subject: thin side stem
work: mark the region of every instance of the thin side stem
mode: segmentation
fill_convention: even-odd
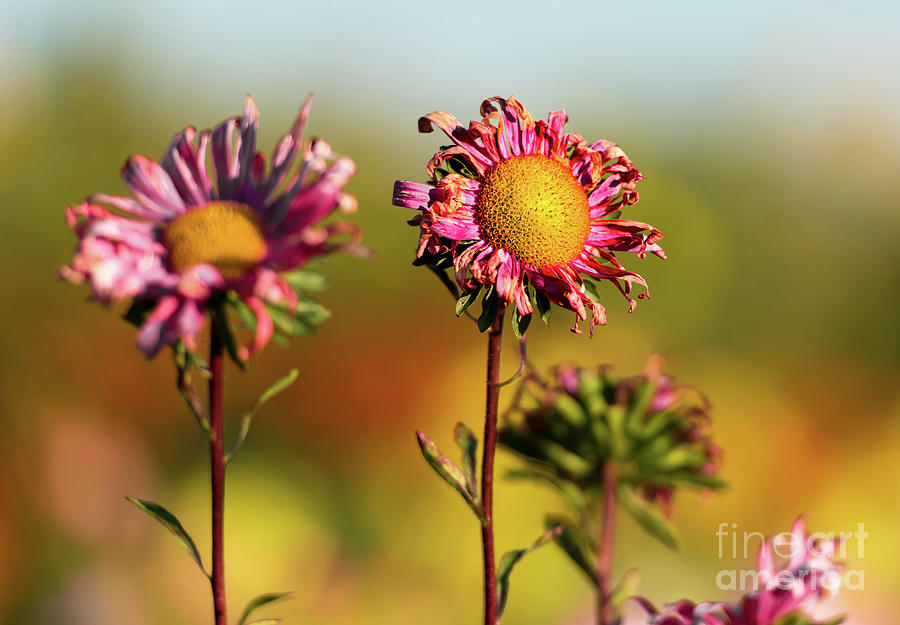
[[[500,355],[504,313],[502,307],[489,331],[488,344],[487,368],[486,409],[484,432],[484,446],[481,476],[481,494],[484,513],[484,520],[482,524],[482,538],[484,573],[484,625],[495,625],[497,621],[497,599],[492,507],[493,495],[493,469],[497,438],[497,418],[498,412]]]
[[[210,455],[212,506],[212,572],[210,578],[213,598],[215,625],[226,625],[226,606],[224,568],[224,501],[225,465],[223,425],[224,347],[220,324],[215,318],[212,322],[210,353],[209,405],[210,409]]]
[[[617,474],[615,464],[611,461],[607,461],[604,466],[603,477],[603,499],[601,527],[601,537],[597,545],[597,625],[613,625],[617,622],[614,607],[611,603],[611,583],[615,528],[615,521],[617,506]]]

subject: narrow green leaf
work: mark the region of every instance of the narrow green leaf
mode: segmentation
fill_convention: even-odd
[[[201,557],[194,541],[184,528],[178,519],[171,513],[163,507],[153,502],[132,497],[126,497],[126,499],[154,518],[175,536],[176,540],[191,556],[207,577],[208,575],[203,565]]]
[[[620,610],[625,601],[637,594],[637,588],[640,577],[638,569],[629,569],[623,576],[623,577],[610,594],[610,603],[618,610]]]
[[[509,577],[515,565],[526,555],[535,549],[550,541],[556,539],[563,530],[562,526],[557,526],[548,530],[543,534],[530,546],[523,549],[513,550],[505,553],[500,559],[497,572],[497,591],[498,595],[497,612],[497,616],[498,622],[503,613],[507,602],[509,587]]]
[[[268,401],[273,397],[285,390],[295,382],[299,375],[298,369],[292,369],[289,373],[276,381],[266,389],[259,395],[250,409],[243,417],[241,423],[241,427],[236,438],[230,447],[225,457],[226,463],[231,461],[237,454],[246,438],[256,412]]]
[[[442,453],[431,439],[422,432],[416,432],[417,440],[424,458],[437,474],[460,494],[469,506],[476,514],[480,520],[485,521],[484,514],[479,501],[469,491],[466,476],[460,468]]]
[[[532,286],[533,300],[534,306],[541,319],[545,324],[549,323],[549,319],[551,314],[551,303],[548,297]]]
[[[244,625],[277,625],[283,622],[283,618],[266,618],[268,619],[263,619],[251,621],[248,622]]]
[[[588,293],[595,301],[599,301],[601,298],[597,285],[593,281],[588,279],[584,279],[583,281],[585,289]]]
[[[594,562],[594,555],[590,549],[587,541],[582,532],[574,522],[568,518],[550,515],[545,520],[545,527],[550,528],[559,526],[563,528],[554,540],[587,577],[592,585],[596,583],[596,570]]]
[[[497,316],[499,309],[499,299],[496,293],[493,284],[487,288],[481,302],[482,312],[478,319],[478,327],[481,332],[486,331],[493,323]]]
[[[154,308],[155,304],[152,300],[144,299],[135,299],[127,311],[123,316],[124,320],[135,327],[140,327],[151,313]]]
[[[328,282],[326,278],[320,274],[306,269],[298,269],[282,273],[281,276],[288,284],[296,290],[313,293],[326,290],[328,286]]]
[[[278,593],[266,593],[255,598],[248,603],[236,625],[247,625],[247,619],[253,611],[263,606],[288,597],[294,593],[291,592],[282,592]],[[261,621],[256,621],[257,624],[267,622],[280,622],[281,619],[265,619]]]
[[[312,300],[308,299],[299,301],[297,305],[296,317],[306,323],[314,326],[318,325],[331,318],[332,314],[324,305]]]
[[[536,483],[547,485],[554,489],[563,499],[566,503],[573,507],[576,511],[583,509],[586,504],[584,493],[574,483],[541,472],[530,469],[518,469],[507,472],[505,476],[507,479],[532,481]]]
[[[646,532],[658,540],[667,547],[673,550],[678,550],[678,543],[673,526],[665,519],[657,508],[634,493],[629,487],[622,485],[618,491],[619,499],[623,507]]]
[[[457,317],[461,316],[477,299],[481,291],[481,286],[477,289],[463,293],[457,300],[455,311]]]
[[[242,370],[246,370],[246,364],[239,356],[239,347],[232,331],[231,326],[228,321],[224,306],[220,305],[215,307],[215,315],[219,323],[218,323],[227,352],[231,358]]]
[[[454,431],[456,443],[462,449],[462,469],[467,481],[468,489],[471,496],[476,499],[478,498],[477,473],[476,470],[476,457],[478,445],[478,440],[475,435],[464,423],[460,422],[456,426]]]
[[[521,340],[525,334],[533,316],[531,313],[524,315],[520,315],[518,308],[515,308],[512,318],[512,323],[515,336]]]

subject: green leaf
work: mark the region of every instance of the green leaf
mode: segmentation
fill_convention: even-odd
[[[247,625],[247,619],[253,611],[263,606],[285,598],[293,594],[292,592],[282,592],[278,593],[266,593],[255,598],[248,603],[236,625]],[[256,624],[270,622],[280,622],[280,619],[265,619],[261,621],[256,621]]]
[[[462,449],[462,469],[467,481],[469,493],[477,498],[478,491],[476,465],[476,457],[478,444],[478,440],[475,435],[464,423],[460,422],[456,426],[454,431],[456,443]]]
[[[549,319],[551,314],[551,302],[547,296],[536,288],[532,286],[530,289],[532,302],[541,319],[545,324],[549,323]]]
[[[594,555],[589,547],[588,541],[579,528],[571,519],[550,515],[545,520],[545,527],[550,528],[561,526],[562,528],[559,534],[555,537],[555,541],[587,577],[592,585],[596,583],[597,574],[594,562]]]
[[[498,594],[497,613],[497,619],[499,620],[503,613],[506,605],[509,589],[509,578],[514,566],[526,555],[535,549],[552,540],[556,539],[563,530],[562,526],[557,526],[548,530],[542,535],[530,546],[526,548],[506,552],[500,559],[497,572],[497,590]]]
[[[441,452],[432,440],[422,432],[416,432],[417,438],[423,457],[437,474],[460,494],[469,506],[482,522],[485,522],[484,512],[481,507],[480,502],[475,493],[470,492],[468,482],[462,470]]]
[[[313,300],[308,299],[300,300],[297,304],[296,317],[306,323],[314,326],[318,325],[331,318],[332,314],[325,306]]]
[[[263,619],[251,621],[246,623],[246,625],[277,625],[283,622],[283,618],[266,618],[268,619]]]
[[[272,384],[259,395],[250,409],[243,417],[241,423],[241,427],[236,438],[230,447],[225,457],[226,463],[230,462],[237,454],[246,438],[256,412],[269,400],[286,389],[294,383],[299,375],[298,369],[292,369],[290,372]]]
[[[593,281],[588,279],[584,279],[583,281],[585,289],[588,293],[595,301],[599,301],[601,298],[597,285]]]
[[[126,322],[136,327],[140,327],[151,313],[155,306],[155,301],[146,299],[135,299],[123,317]]]
[[[496,318],[499,310],[499,298],[496,293],[493,284],[487,288],[485,295],[481,300],[482,312],[477,323],[479,330],[483,332],[491,326]]]
[[[328,286],[328,282],[326,278],[320,274],[306,269],[298,269],[291,271],[282,273],[281,276],[293,289],[305,292],[320,292],[326,290]]]
[[[618,490],[619,499],[623,507],[646,532],[658,540],[667,547],[673,550],[678,550],[678,543],[674,529],[669,521],[665,519],[657,508],[634,493],[629,487],[622,485]]]
[[[610,593],[610,602],[619,612],[625,601],[636,595],[640,574],[637,569],[630,569],[625,573],[620,581]]]
[[[178,542],[191,556],[203,572],[208,575],[203,565],[201,557],[194,541],[184,528],[178,519],[171,513],[163,507],[153,502],[132,497],[126,497],[126,499],[154,518],[173,534]]]
[[[518,308],[515,308],[512,318],[513,329],[516,337],[521,340],[525,334],[533,316],[531,313],[524,315],[520,315]]]
[[[526,480],[541,484],[548,485],[552,488],[562,497],[565,502],[573,507],[576,511],[581,510],[585,507],[586,503],[584,494],[574,483],[531,469],[520,469],[507,472],[505,476],[507,479],[520,480]]]
[[[192,384],[192,371],[195,369],[203,371],[206,365],[196,358],[193,353],[187,350],[183,342],[179,338],[173,345],[172,353],[176,369],[176,387],[180,395],[201,428],[206,433],[210,433],[210,425],[206,415],[206,411],[203,403]]]
[[[464,293],[457,299],[455,312],[457,317],[461,316],[476,300],[481,290],[481,286],[478,289]]]
[[[224,307],[219,305],[214,307],[214,313],[218,321],[218,323],[227,352],[231,358],[242,370],[246,370],[246,365],[244,361],[239,358],[239,347],[232,331],[231,326],[228,321]]]

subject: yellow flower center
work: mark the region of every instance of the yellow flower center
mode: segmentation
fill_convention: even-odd
[[[169,262],[171,270],[180,272],[199,264],[209,264],[215,266],[225,279],[235,279],[243,277],[264,258],[267,252],[267,243],[261,220],[255,211],[245,205],[231,202],[220,201],[211,203],[189,210],[169,223],[163,234],[163,242],[169,252]]]
[[[548,157],[534,154],[515,157],[496,164],[485,174],[475,208],[475,220],[479,226],[482,237],[496,247],[506,250],[519,260],[533,267],[546,267],[568,263],[581,253],[590,230],[589,207],[585,190],[565,165]]]

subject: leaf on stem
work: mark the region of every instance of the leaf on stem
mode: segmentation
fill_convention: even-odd
[[[194,541],[184,528],[178,519],[170,512],[160,505],[150,501],[138,499],[133,497],[126,497],[126,499],[154,518],[175,536],[176,540],[182,547],[186,549],[205,575],[209,576],[204,567],[201,557]]]
[[[550,486],[576,511],[582,510],[586,505],[585,493],[573,483],[542,472],[527,468],[512,470],[506,473],[505,477],[509,479],[520,480],[526,480]]]
[[[659,510],[636,494],[632,489],[625,485],[620,485],[618,491],[619,499],[623,507],[646,532],[658,540],[667,547],[673,550],[678,550],[678,543],[673,526],[662,515]]]
[[[293,594],[292,592],[281,592],[277,593],[268,593],[260,595],[250,601],[245,608],[236,625],[248,625],[247,620],[252,612],[263,606],[286,598]],[[257,625],[281,622],[281,619],[264,619],[262,620],[254,621]]]
[[[454,429],[455,441],[462,451],[462,469],[466,479],[469,493],[477,499],[478,495],[476,464],[476,457],[478,445],[478,440],[474,433],[464,423],[459,422]]]
[[[555,537],[555,541],[588,578],[591,584],[595,584],[597,576],[593,553],[584,534],[575,522],[565,517],[551,515],[545,518],[545,527],[552,528],[558,526],[562,528],[559,534]]]
[[[481,302],[482,312],[478,319],[477,324],[480,331],[483,332],[490,328],[497,316],[499,311],[499,298],[493,285],[487,287],[487,289]]]
[[[621,612],[621,608],[626,600],[636,595],[640,575],[638,569],[630,569],[625,573],[620,581],[610,593],[610,603],[615,607],[618,612]]]
[[[204,405],[192,383],[192,370],[207,371],[207,365],[188,350],[180,339],[174,343],[172,352],[176,370],[176,387],[180,395],[201,428],[206,433],[210,433],[210,426]]]
[[[548,530],[537,539],[533,544],[526,548],[506,552],[501,558],[498,565],[497,576],[497,591],[498,595],[497,612],[497,619],[499,620],[503,613],[506,605],[509,589],[509,577],[515,565],[526,555],[535,549],[550,541],[556,539],[563,530],[563,526],[557,526]]]
[[[460,494],[480,520],[484,521],[484,514],[477,493],[470,491],[468,481],[465,474],[459,467],[443,454],[429,437],[421,432],[416,432],[417,440],[424,458],[437,474]]]
[[[260,394],[250,409],[242,418],[240,430],[236,438],[230,447],[225,457],[226,463],[230,462],[237,454],[246,438],[256,412],[270,399],[283,391],[293,384],[299,375],[299,371],[293,368],[290,372],[275,382]]]
[[[466,292],[458,297],[455,310],[457,317],[461,316],[477,299],[481,291],[480,285],[476,290]]]

